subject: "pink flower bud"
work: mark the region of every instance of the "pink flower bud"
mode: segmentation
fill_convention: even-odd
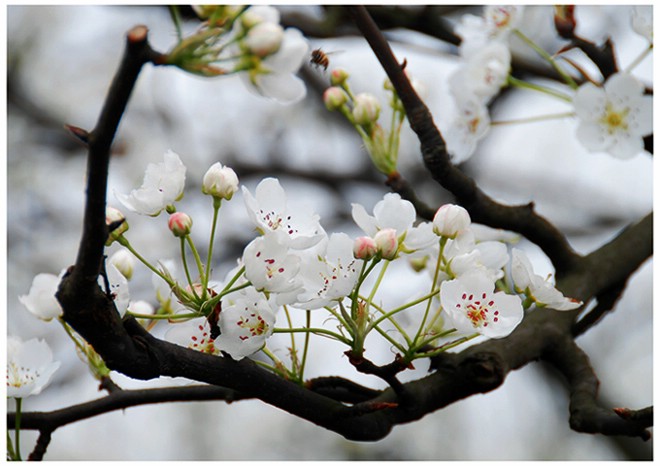
[[[264,21],[256,25],[249,30],[245,39],[245,44],[251,53],[261,58],[268,56],[278,51],[282,43],[284,36],[284,29],[278,24]]]
[[[352,112],[355,124],[361,125],[365,125],[376,122],[378,118],[380,110],[380,105],[376,97],[368,93],[360,93],[355,98],[353,112]]]
[[[338,109],[346,103],[348,98],[345,92],[339,87],[333,86],[326,89],[323,95],[323,100],[325,105],[328,110],[334,110]]]
[[[211,195],[216,198],[230,200],[238,188],[238,178],[233,169],[222,165],[218,162],[217,162],[211,166],[203,177],[202,192],[205,194]]]
[[[375,233],[374,240],[382,257],[387,260],[393,260],[397,255],[399,245],[396,230],[392,228],[385,228]]]
[[[458,235],[466,230],[470,227],[471,221],[469,214],[466,209],[460,206],[452,204],[445,204],[439,208],[434,217],[433,222],[433,230],[437,235],[450,238],[454,238]]]
[[[368,236],[357,237],[354,242],[353,251],[355,258],[359,259],[368,260],[375,256],[378,251],[378,247],[374,239]]]
[[[172,214],[171,213],[168,223],[169,228],[176,237],[182,237],[187,235],[190,233],[192,225],[192,219],[186,214],[182,212],[176,212]]]
[[[348,79],[349,75],[347,71],[341,68],[337,68],[332,70],[330,78],[330,81],[333,86],[339,86],[343,85],[346,81]]]

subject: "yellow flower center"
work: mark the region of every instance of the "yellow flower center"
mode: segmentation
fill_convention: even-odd
[[[626,121],[626,118],[629,112],[629,108],[625,108],[622,110],[618,111],[610,104],[608,104],[605,109],[605,113],[601,119],[601,123],[605,125],[609,134],[612,134],[616,131],[621,131],[619,130],[628,131],[628,125]]]

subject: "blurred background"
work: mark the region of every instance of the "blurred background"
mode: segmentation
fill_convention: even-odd
[[[57,274],[76,260],[84,199],[85,149],[62,130],[65,123],[92,130],[122,52],[126,31],[138,24],[148,25],[152,47],[166,53],[175,43],[175,31],[165,6],[9,6],[8,10],[7,223],[7,330],[10,335],[45,338],[62,364],[43,394],[25,399],[24,411],[57,409],[103,396],[83,363],[59,324],[39,321],[17,302],[38,272]],[[99,416],[56,430],[45,458],[51,460],[571,460],[651,459],[653,442],[574,433],[568,426],[568,403],[562,382],[543,366],[532,364],[510,374],[500,389],[456,403],[413,424],[396,427],[386,439],[373,443],[355,443],[258,401],[186,403],[139,407]],[[328,112],[320,99],[330,74],[306,64],[300,73],[307,83],[307,97],[287,107],[248,92],[238,77],[202,79],[173,68],[145,66],[118,132],[110,170],[108,203],[118,205],[113,192],[126,193],[140,185],[147,163],[161,161],[166,149],[177,151],[187,167],[186,194],[180,206],[194,218],[196,244],[204,244],[211,220],[211,202],[199,193],[202,175],[216,160],[232,167],[251,191],[264,176],[278,176],[293,205],[313,207],[328,232],[343,231],[354,237],[360,233],[350,218],[351,203],[361,203],[369,212],[388,190],[381,175],[373,169],[357,135],[338,115]],[[646,153],[625,161],[583,150],[574,136],[577,121],[570,119],[493,127],[472,158],[462,166],[492,197],[507,203],[535,202],[539,211],[564,231],[577,251],[587,253],[609,241],[621,228],[652,210],[652,158]],[[652,265],[650,261],[636,273],[614,311],[577,341],[590,357],[601,383],[600,399],[604,405],[640,408],[652,405]],[[447,78],[458,64],[456,47],[439,23],[421,20],[442,17],[451,24],[466,13],[480,14],[480,7],[389,7],[372,9],[388,34],[397,57],[407,59],[409,73],[423,84],[423,96],[441,129],[451,118]],[[339,8],[281,7],[282,24],[302,28],[313,47],[330,53],[330,69],[343,66],[351,75],[352,89],[382,95],[383,73],[365,42]],[[576,10],[579,34],[594,41],[611,35],[620,67],[626,67],[647,45],[630,27],[630,7],[581,5]],[[240,194],[222,208],[214,268],[222,279],[253,235]],[[129,215],[129,239],[144,256],[154,260],[177,257],[178,243],[166,229],[166,219]],[[414,135],[404,127],[399,169],[426,203],[437,206],[452,199],[425,172]],[[492,106],[493,119],[512,119],[568,111],[567,105],[531,92],[505,92]],[[382,385],[367,376],[356,374],[337,346],[321,340],[312,347],[307,376],[340,375],[379,389]],[[551,52],[562,45],[553,33],[552,7],[528,7],[522,29]],[[418,278],[408,268],[393,270],[382,298],[386,302],[403,302],[415,293]],[[155,301],[149,273],[138,266],[131,284],[131,298]],[[113,379],[124,388],[166,386],[181,380],[134,381],[117,374]],[[540,275],[553,272],[550,264],[535,246],[522,241]],[[648,86],[652,86],[652,56],[647,57],[633,72]],[[22,436],[22,451],[31,452],[37,434],[27,431]],[[532,55],[521,50],[515,56],[530,67],[543,65]],[[389,361],[389,348],[375,343],[368,349]],[[421,363],[406,379],[422,377],[428,369]],[[191,20],[185,27],[191,32],[197,23]]]

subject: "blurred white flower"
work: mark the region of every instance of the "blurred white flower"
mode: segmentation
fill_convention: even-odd
[[[106,265],[106,273],[110,288],[110,295],[120,316],[123,317],[129,304],[130,299],[128,282],[126,278],[113,264],[110,263]],[[105,281],[101,275],[98,280],[100,286],[105,292]]]
[[[500,42],[492,42],[485,45],[469,57],[465,61],[449,78],[450,91],[456,101],[467,99],[471,96],[475,96],[486,104],[495,96],[506,83],[511,67],[511,54],[507,46]]]
[[[578,89],[574,98],[574,104],[579,123],[577,130],[577,137],[584,147],[591,151],[597,152],[604,151],[615,157],[623,159],[631,158],[643,150],[643,137],[652,132],[652,112],[653,100],[652,96],[644,96],[644,87],[636,78],[626,73],[618,73],[611,76],[605,83],[603,87],[598,87],[591,83],[587,82]]]
[[[513,248],[512,253],[511,271],[515,288],[517,292],[523,293],[532,298],[539,307],[548,307],[559,311],[576,309],[582,305],[581,301],[566,297],[549,282],[549,277],[546,279],[534,273],[532,265],[525,253],[521,250]]]
[[[145,215],[156,216],[164,209],[182,197],[184,188],[186,168],[176,153],[170,150],[164,154],[164,162],[156,164],[150,163],[147,167],[142,186],[128,194],[114,193],[118,200],[131,211]]]
[[[52,351],[46,342],[35,338],[24,342],[19,337],[9,336],[7,343],[7,397],[22,398],[38,394],[46,387],[55,371],[60,367],[60,361],[53,361]]]
[[[125,249],[120,249],[113,254],[108,260],[108,262],[116,267],[128,281],[131,279],[134,271],[135,262],[135,258],[130,252]]]
[[[298,209],[294,212],[288,208],[286,193],[276,178],[265,178],[257,185],[254,197],[247,188],[243,186],[243,193],[248,215],[261,234],[272,232],[277,235],[282,243],[296,249],[302,249],[310,247],[318,243],[326,235],[319,222],[319,216],[306,209]]]
[[[488,45],[494,42],[500,42],[508,46],[508,38],[512,30],[516,28],[520,24],[524,11],[524,7],[519,5],[514,6],[510,5],[506,6],[491,5],[484,7],[483,16],[477,16],[469,14],[463,15],[455,30],[457,35],[462,39],[460,46],[460,55],[467,58],[478,52]]]
[[[650,44],[653,44],[653,7],[650,5],[637,5],[632,7],[631,14],[631,21],[633,30],[648,40]]]
[[[452,120],[448,128],[444,131],[443,135],[447,145],[447,150],[454,164],[459,164],[469,159],[473,154],[477,146],[478,141],[485,137],[490,127],[490,119],[487,107],[482,101],[475,96],[471,96],[464,99],[460,99],[455,102],[457,107]]]
[[[500,292],[494,292],[494,282],[484,274],[477,272],[473,272],[450,281],[442,282],[440,290],[440,299],[442,307],[447,317],[447,326],[453,326],[459,333],[472,333],[476,332],[487,337],[494,338],[504,337],[510,334],[522,320],[524,314],[520,297]]]
[[[60,304],[55,296],[64,271],[58,276],[46,273],[42,273],[35,276],[28,294],[19,296],[19,300],[32,314],[45,321],[49,321],[62,315],[63,311]]]

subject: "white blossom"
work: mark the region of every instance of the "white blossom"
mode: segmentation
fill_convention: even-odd
[[[307,253],[301,255],[300,277],[302,281],[304,290],[299,296],[294,306],[309,309],[317,309],[348,296],[357,282],[359,269],[363,262],[354,258],[353,250],[354,242],[344,233],[333,233],[328,241],[324,241],[320,251],[315,249]]]
[[[512,253],[511,272],[515,287],[518,292],[523,293],[531,297],[539,307],[548,307],[559,311],[576,309],[582,305],[581,301],[566,297],[549,282],[549,277],[546,279],[534,273],[532,265],[525,253],[523,251],[513,248]]]
[[[59,302],[55,296],[59,286],[64,270],[59,276],[46,273],[42,273],[35,276],[28,294],[19,296],[19,302],[25,306],[32,314],[45,321],[49,321],[62,315],[63,311]]]
[[[522,320],[524,314],[520,297],[502,292],[494,292],[494,283],[490,278],[480,272],[473,272],[449,281],[442,282],[440,290],[440,301],[447,318],[447,326],[453,326],[459,333],[478,333],[491,338],[500,338],[509,335]]]
[[[478,141],[485,137],[490,127],[490,118],[487,107],[480,99],[475,96],[468,96],[455,102],[457,107],[452,120],[449,126],[443,133],[451,159],[454,164],[459,164],[470,158],[476,149]]]
[[[60,361],[53,361],[53,354],[47,343],[43,340],[33,339],[23,342],[19,337],[9,336],[7,343],[7,397],[23,398],[40,393],[49,383],[53,374],[60,366]]]
[[[234,170],[217,162],[208,169],[203,178],[202,191],[204,193],[220,199],[230,200],[238,189],[239,180]]]
[[[150,163],[147,167],[142,186],[128,194],[114,193],[118,200],[131,211],[145,215],[156,216],[164,209],[182,197],[184,188],[186,169],[176,152],[170,150],[164,154],[164,162],[156,164]]]
[[[632,7],[631,14],[631,19],[632,27],[634,31],[648,40],[650,44],[653,44],[653,7],[650,5],[637,5]]]
[[[272,231],[277,235],[282,243],[297,249],[303,249],[316,244],[326,235],[320,224],[318,215],[302,207],[293,212],[288,206],[286,194],[276,178],[265,178],[257,185],[254,197],[247,188],[243,186],[243,194],[248,216],[262,235]]]
[[[652,96],[643,95],[644,87],[636,78],[626,73],[618,73],[611,76],[602,87],[598,87],[588,81],[578,89],[574,98],[575,111],[579,120],[577,131],[577,137],[584,147],[591,151],[598,152],[607,152],[617,158],[626,159],[634,156],[643,151],[643,137],[651,133],[652,129]]]

